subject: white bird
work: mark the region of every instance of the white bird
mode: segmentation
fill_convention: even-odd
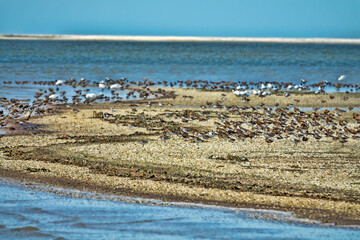
[[[305,79],[301,79],[301,82],[305,84],[307,81]]]
[[[287,87],[289,91],[290,90],[293,89],[294,86],[292,85],[290,85]]]
[[[64,81],[62,80],[57,80],[55,84],[56,85],[60,85],[64,84]]]
[[[252,92],[245,90],[247,91],[241,91],[240,93],[242,97],[247,97],[252,94],[250,93]]]
[[[117,83],[116,84],[112,84],[110,87],[110,89],[118,89],[122,87],[123,86]]]
[[[93,93],[89,93],[85,95],[85,98],[91,101],[95,100],[97,98],[97,94]]]
[[[240,94],[240,91],[238,90],[233,91],[235,90],[232,91],[234,95],[235,94],[237,96],[241,95]]]
[[[272,89],[274,91],[278,91],[279,90],[278,86],[273,86]]]
[[[339,76],[337,80],[340,81],[344,80],[346,77],[346,75],[341,75],[340,78]]]
[[[100,86],[98,87],[102,89],[102,90],[106,88],[107,86],[105,83],[105,81],[101,81],[98,86]]]
[[[252,94],[257,95],[261,94],[260,93],[260,90],[252,90]]]
[[[56,99],[60,96],[57,94],[51,94],[49,97],[49,99]]]
[[[236,87],[236,90],[245,90],[246,88],[246,86],[242,86],[240,85]]]
[[[261,90],[265,89],[267,87],[263,84],[261,84]]]
[[[289,92],[285,92],[284,95],[285,97],[289,97],[291,94]]]
[[[271,89],[272,88],[272,84],[270,83],[268,83],[267,86],[268,89]]]

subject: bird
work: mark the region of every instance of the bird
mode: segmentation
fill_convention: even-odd
[[[340,81],[344,80],[346,77],[346,75],[342,75],[340,76],[339,76],[337,80]]]
[[[100,87],[103,91],[107,86],[105,83],[105,81],[101,81],[98,86],[99,86],[99,89]]]
[[[49,99],[56,99],[60,96],[57,94],[51,94],[49,97]]]
[[[123,86],[117,83],[116,84],[112,84],[110,87],[110,89],[118,89],[122,87]]]
[[[97,98],[97,94],[93,93],[89,93],[85,95],[85,98],[89,100],[90,101],[92,101],[96,99]]]
[[[63,85],[64,83],[64,81],[62,80],[57,80],[55,84],[55,85],[60,86],[58,85]]]

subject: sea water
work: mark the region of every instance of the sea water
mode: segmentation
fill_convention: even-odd
[[[213,81],[248,81],[257,82],[261,81],[296,82],[303,78],[311,82],[317,82],[324,79],[334,83],[340,75],[346,75],[348,82],[360,82],[360,45],[354,44],[305,44],[283,43],[251,43],[187,42],[137,42],[115,41],[78,41],[34,40],[0,40],[0,80],[48,80],[73,78],[78,79],[82,77],[94,80],[102,80],[106,77],[116,79],[125,77],[132,81],[138,81],[145,77],[155,81],[193,80],[197,79]]]
[[[100,195],[97,199],[71,197],[65,194],[43,192],[29,189],[21,185],[11,183],[7,181],[0,181],[0,239],[7,239],[318,239],[360,239],[360,229],[291,222],[285,222],[255,218],[251,212],[239,209],[208,207],[204,206],[158,205],[156,201],[145,204],[130,203],[120,199],[102,200]]]
[[[324,80],[335,83],[340,75],[347,76],[341,83],[360,83],[360,44],[273,43],[239,42],[139,42],[129,41],[75,41],[53,40],[0,40],[0,97],[14,94],[18,97],[25,98],[30,98],[39,86],[30,86],[4,85],[3,81],[53,81],[57,79],[84,78],[96,81],[101,81],[107,77],[113,79],[127,78],[131,81],[138,82],[145,78],[155,81],[166,81],[170,82],[192,80],[224,81],[269,82],[273,81],[280,82],[300,83],[300,79],[304,79],[311,83],[315,83]]]

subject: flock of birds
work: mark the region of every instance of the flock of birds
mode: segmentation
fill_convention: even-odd
[[[313,88],[315,94],[326,94],[325,87],[347,88],[346,93],[360,91],[359,84],[342,84],[341,81],[345,79],[345,75],[338,77],[338,82],[334,83],[323,81],[317,83],[309,84],[302,78],[299,84],[295,84],[279,82],[261,82],[263,83],[221,81],[217,82],[202,80],[169,82],[165,81],[154,82],[148,79],[137,82],[130,81],[125,78],[114,80],[107,78],[99,82],[87,80],[83,78],[79,81],[74,79],[49,81],[15,81],[16,85],[29,84],[35,84],[44,86],[35,92],[33,100],[10,99],[0,98],[0,126],[7,125],[5,120],[23,118],[26,112],[29,119],[31,115],[41,115],[53,111],[55,103],[66,104],[90,103],[97,100],[117,102],[125,100],[119,94],[126,92],[126,99],[169,98],[176,98],[174,91],[167,90],[160,87],[183,87],[230,91],[234,94],[245,99],[251,95],[256,95],[260,97],[264,97],[281,90],[286,97],[295,91],[309,91]],[[214,136],[231,141],[238,139],[242,140],[262,135],[267,143],[271,143],[275,139],[289,138],[295,143],[306,141],[312,137],[318,140],[325,137],[345,143],[349,137],[359,140],[360,126],[352,128],[348,126],[346,121],[337,120],[343,110],[338,109],[333,112],[326,110],[322,113],[315,111],[311,113],[305,113],[296,108],[292,111],[287,107],[273,109],[265,106],[252,107],[238,106],[226,107],[229,113],[239,115],[240,120],[232,120],[224,114],[219,113],[219,122],[215,122],[216,131],[202,131],[184,127],[174,131],[167,129],[160,135],[163,140],[169,139],[171,135],[177,135],[195,142],[204,141]],[[208,121],[207,111],[203,110],[201,116],[193,115],[182,116],[182,121]],[[62,86],[71,86],[75,94],[69,97]],[[221,108],[221,102],[216,104],[210,103],[202,108],[216,107]],[[360,124],[360,116],[356,113],[352,113],[356,124]],[[103,92],[110,91],[111,95],[107,97]],[[101,93],[94,93],[95,88],[99,89]],[[14,82],[8,81],[3,84],[11,84]],[[155,91],[154,86],[159,86]]]
[[[302,141],[307,141],[312,138],[318,141],[323,138],[326,138],[334,141],[338,141],[343,144],[347,142],[349,138],[360,140],[360,115],[354,112],[352,115],[355,123],[352,127],[347,121],[341,120],[341,116],[346,110],[336,108],[334,111],[325,110],[322,112],[312,111],[314,112],[305,112],[295,107],[292,109],[288,107],[273,108],[262,106],[257,107],[237,106],[227,107],[225,113],[219,112],[217,118],[220,121],[214,121],[215,126],[215,130],[205,131],[189,127],[181,127],[175,130],[165,129],[161,135],[161,139],[165,140],[169,139],[173,136],[177,136],[195,142],[202,142],[214,137],[217,137],[232,142],[238,140],[252,139],[255,137],[263,137],[267,143],[271,143],[277,139],[289,139],[296,144]],[[182,114],[175,113],[166,115],[167,117],[180,118],[182,122],[207,121],[211,118],[211,112],[205,109],[202,112],[186,111]],[[212,103],[208,103],[207,108],[212,108]],[[348,111],[352,111],[351,106]]]

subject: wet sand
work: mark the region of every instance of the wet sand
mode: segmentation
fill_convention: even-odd
[[[181,137],[175,134],[169,134],[169,139],[165,138],[167,132],[183,128],[194,129],[201,131],[216,130],[216,126],[224,114],[228,121],[238,121],[245,115],[264,114],[262,110],[246,110],[240,115],[227,109],[210,107],[213,105],[221,106],[242,105],[257,106],[261,104],[273,107],[277,102],[279,107],[291,104],[296,107],[333,107],[338,108],[359,107],[359,93],[350,94],[340,93],[333,93],[334,98],[330,100],[329,95],[295,94],[288,98],[274,95],[263,98],[251,96],[249,102],[243,103],[241,98],[235,97],[231,92],[205,91],[190,89],[175,89],[176,99],[169,98],[118,103],[99,103],[72,105],[59,105],[58,113],[30,119],[19,129],[19,120],[7,135],[0,138],[0,176],[32,183],[128,196],[160,199],[166,201],[192,202],[227,206],[290,211],[301,217],[342,225],[360,225],[360,164],[359,139],[349,138],[345,144],[328,138],[312,139],[295,143],[289,138],[275,139],[269,144],[261,134],[251,138],[232,140],[216,136],[203,141]],[[334,110],[339,116],[336,121],[347,120],[347,128],[356,129],[360,126],[351,117],[359,112]],[[206,120],[200,122],[199,114],[206,116]]]

